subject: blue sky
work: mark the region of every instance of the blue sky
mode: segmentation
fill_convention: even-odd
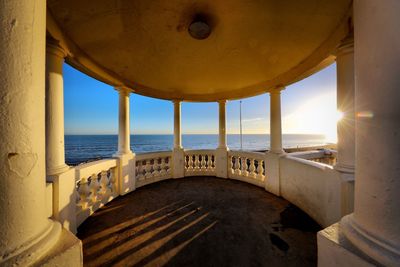
[[[118,129],[118,93],[110,86],[96,80],[74,69],[65,63],[64,66],[65,134],[116,134]],[[287,87],[282,93],[282,127],[284,133],[312,133],[330,135],[334,135],[336,123],[332,118],[336,110],[336,65],[334,64],[321,71],[301,81]],[[130,100],[131,134],[171,134],[173,130],[173,106],[171,101],[162,100],[131,94]],[[218,133],[218,103],[184,103],[182,105],[182,134]],[[242,111],[243,133],[248,134],[254,134],[269,133],[269,94],[264,94],[242,100]],[[227,133],[239,133],[239,100],[227,102]]]

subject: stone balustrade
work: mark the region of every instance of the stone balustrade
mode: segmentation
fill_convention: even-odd
[[[341,179],[341,174],[330,165],[312,161],[305,158],[295,157],[290,154],[280,159],[280,189],[281,196],[297,206],[309,215],[317,222],[324,227],[328,226],[340,219],[343,215],[347,214],[352,207],[345,207],[348,205],[352,206],[353,190],[347,191],[344,187],[351,186],[351,182],[346,182]]]
[[[215,150],[185,150],[185,159],[184,164],[185,176],[206,176],[211,175],[211,176],[215,175],[216,161]]]
[[[317,150],[313,151],[296,152],[283,155],[275,162],[268,157],[268,153],[240,151],[227,151],[227,162],[219,164],[226,165],[228,175],[221,177],[238,180],[264,188],[271,193],[275,193],[268,185],[273,181],[270,171],[274,164],[278,164],[281,195],[301,208],[312,216],[316,221],[325,226],[339,218],[344,213],[340,211],[347,202],[350,208],[352,201],[343,192],[339,173],[331,166],[325,164],[327,159],[332,160],[335,156],[335,152],[330,150]],[[122,188],[123,183],[133,184],[133,188],[129,192],[146,185],[164,180],[173,178],[173,164],[183,164],[184,176],[217,176],[217,150],[184,150],[183,161],[173,161],[173,151],[146,153],[132,156],[134,164],[125,164],[117,158],[100,160],[76,166],[75,170],[75,192],[70,193],[76,208],[72,208],[71,218],[64,218],[78,226],[98,209],[116,197],[126,193]],[[335,195],[337,201],[332,202],[316,201],[315,196],[324,195],[327,184],[331,185],[329,195]],[[53,205],[61,200],[64,206],[69,199],[53,199]],[[122,175],[121,170],[126,169],[127,176]],[[298,199],[302,199],[301,203],[297,203]]]
[[[256,185],[262,187],[266,186],[265,185],[266,174],[265,169],[265,154],[260,152],[228,151],[228,178],[236,179]]]
[[[88,217],[101,207],[119,195],[118,188],[118,176],[117,159],[104,159],[76,166],[75,168],[76,178],[76,192],[77,198],[76,202],[77,206],[76,212],[77,218],[77,227]]]
[[[171,172],[172,152],[156,152],[154,153],[147,153],[136,155],[136,171],[135,169],[136,188],[143,186],[147,184],[152,183],[166,179],[172,178]]]

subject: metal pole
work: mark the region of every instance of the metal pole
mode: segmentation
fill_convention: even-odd
[[[242,101],[240,101],[240,147],[241,151],[243,149],[243,145],[242,132]]]

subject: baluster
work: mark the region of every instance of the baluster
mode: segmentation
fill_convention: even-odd
[[[234,173],[233,164],[233,158],[232,156],[228,156],[228,172],[232,174]]]
[[[106,198],[106,197],[109,192],[109,184],[108,175],[108,171],[103,171],[101,172],[100,185],[100,189],[99,193],[101,194],[102,198]]]
[[[206,163],[205,156],[207,155],[204,154],[202,155],[201,156],[201,171],[206,171]]]
[[[167,157],[166,160],[167,158],[166,166],[165,164],[166,168],[166,171],[168,175],[171,174],[171,157]]]
[[[150,159],[148,159],[147,161],[146,159],[145,172],[145,178],[149,178],[152,176],[151,169],[152,171],[152,167],[150,163]]]
[[[161,176],[165,176],[167,173],[168,172],[164,169],[166,168],[165,158],[161,158],[160,174]]]
[[[195,155],[194,168],[195,171],[199,171],[200,169],[199,155]]]
[[[249,172],[250,170],[249,176],[253,178],[256,178],[256,175],[255,171],[256,169],[255,165],[255,161],[254,159],[250,159],[250,163]]]
[[[190,156],[186,155],[184,155],[184,169],[187,171],[189,167],[189,160]]]
[[[206,171],[212,171],[212,155],[207,155],[206,164]]]
[[[241,174],[240,165],[240,160],[239,156],[235,156],[234,158],[235,162],[234,166],[235,170],[234,168],[234,172],[236,175],[240,175]]]
[[[159,170],[159,166],[160,166],[158,162],[159,160],[159,158],[155,158],[157,159],[154,159],[153,169],[152,176],[155,177],[159,176],[160,174]]]
[[[88,207],[89,201],[89,197],[90,191],[87,178],[84,177],[80,180],[79,184],[78,191],[77,189],[79,196],[79,200],[78,205],[81,206],[82,209],[86,209]]]
[[[211,161],[212,159],[211,164],[212,171],[215,171],[216,165],[216,159],[215,155],[211,155]]]
[[[90,179],[90,183],[91,199],[93,203],[97,203],[96,202],[98,199],[98,191],[100,187],[100,185],[98,181],[98,174],[92,174],[91,178]]]
[[[193,165],[194,164],[193,159],[193,155],[189,155],[188,158],[189,156],[188,163],[188,171],[192,171],[194,170]]]
[[[247,159],[246,157],[242,157],[241,160],[241,175],[246,177],[248,176],[248,172]]]
[[[257,174],[257,178],[261,180],[263,180],[265,178],[264,173],[263,162],[265,161],[261,160],[258,160]]]
[[[109,169],[110,173],[109,178],[110,184],[110,188],[113,194],[119,193],[118,192],[118,188],[116,173],[116,167]]]
[[[138,161],[136,162],[137,168],[137,172],[136,179],[138,180],[142,180],[144,179],[143,170],[144,172],[143,163],[141,159],[140,161]]]

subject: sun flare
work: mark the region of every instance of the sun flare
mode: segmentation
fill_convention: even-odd
[[[312,134],[324,134],[326,142],[333,143],[337,143],[337,122],[343,118],[343,112],[336,110],[336,95],[334,91],[332,93],[320,95],[313,98],[301,105],[296,111],[283,118],[283,129],[285,133]]]

